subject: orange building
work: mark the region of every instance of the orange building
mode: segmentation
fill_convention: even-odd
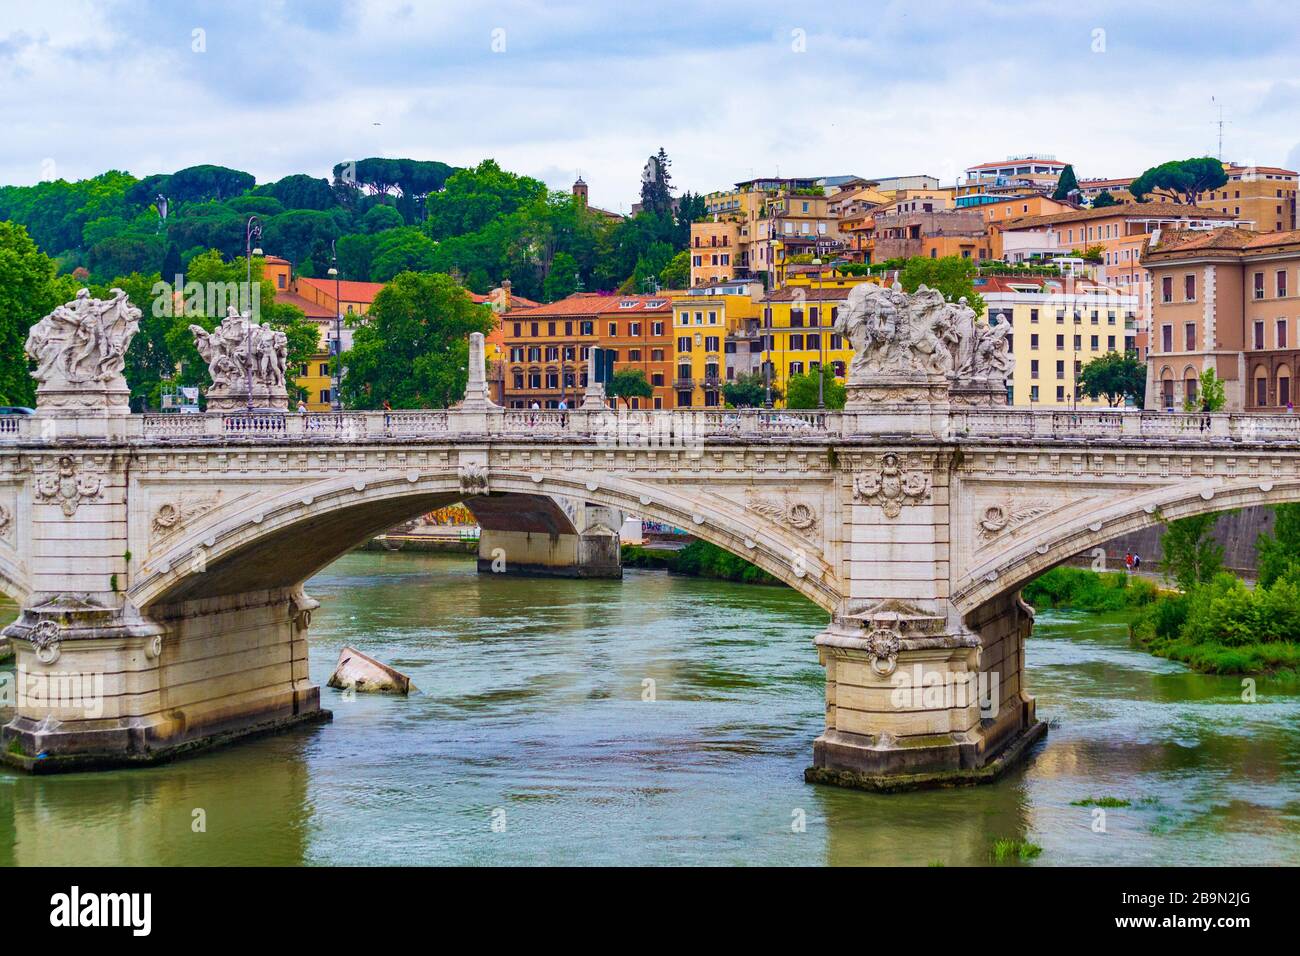
[[[672,408],[670,371],[672,362],[671,293],[653,295],[608,295],[597,293],[579,293],[553,303],[514,312],[503,320],[505,352],[505,387],[502,403],[512,408],[578,406],[587,384],[591,349],[598,346],[616,350],[615,369],[640,368],[655,391],[649,400],[633,399],[632,408]]]
[[[1239,228],[1164,232],[1141,260],[1150,271],[1153,288],[1153,339],[1148,358],[1148,407],[1176,408],[1198,399],[1199,375],[1209,367],[1224,384],[1228,411],[1291,411],[1296,398],[1294,383],[1300,368],[1300,231],[1262,234]]]

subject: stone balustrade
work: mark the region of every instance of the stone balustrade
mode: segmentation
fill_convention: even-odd
[[[192,415],[151,413],[96,420],[67,420],[37,416],[0,416],[0,445],[96,439],[174,443],[253,440],[334,442],[517,437],[671,438],[675,440],[779,437],[782,441],[927,436],[946,441],[1074,442],[1095,439],[1123,442],[1160,441],[1221,446],[1225,443],[1300,443],[1300,415],[1171,413],[1128,409],[1022,409],[1010,407],[952,408],[920,415],[905,407],[870,410],[839,411],[740,409],[617,410],[420,410],[305,413],[269,411],[212,413]]]

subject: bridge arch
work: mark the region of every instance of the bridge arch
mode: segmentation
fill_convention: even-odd
[[[481,489],[464,488],[456,470],[426,474],[400,473],[332,479],[303,485],[254,504],[236,499],[208,513],[179,539],[147,555],[127,592],[136,607],[297,585],[367,538],[419,514],[482,494]],[[571,472],[537,472],[491,469],[487,492],[523,495],[556,495],[614,508],[690,530],[692,534],[748,560],[832,613],[841,605],[842,589],[833,568],[807,542],[788,534],[768,519],[718,496],[702,503],[663,485],[622,478]]]
[[[27,577],[22,568],[5,555],[0,554],[0,594],[22,607],[29,594],[29,588],[26,582]]]
[[[1226,483],[1211,481],[1162,486],[1124,499],[1085,516],[1022,538],[1011,547],[977,565],[954,589],[954,605],[965,615],[989,602],[1019,591],[1030,580],[1078,555],[1087,553],[1118,537],[1155,525],[1183,518],[1253,506],[1300,503],[1300,481],[1252,478]]]

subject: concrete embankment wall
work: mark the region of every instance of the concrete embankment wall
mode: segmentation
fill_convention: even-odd
[[[1223,514],[1214,527],[1214,538],[1225,548],[1224,563],[1227,568],[1237,573],[1252,577],[1257,567],[1256,540],[1260,533],[1273,531],[1274,512],[1271,507],[1252,507],[1233,513]],[[1125,553],[1132,551],[1142,556],[1143,570],[1156,571],[1163,556],[1159,541],[1165,530],[1165,525],[1157,525],[1112,540],[1105,545],[1107,568],[1111,570],[1123,570]],[[1086,567],[1091,565],[1093,556],[1086,554],[1078,557],[1071,563]]]

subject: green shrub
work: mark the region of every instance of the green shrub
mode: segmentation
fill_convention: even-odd
[[[1151,604],[1159,592],[1149,581],[1134,578],[1122,572],[1100,574],[1087,569],[1064,566],[1060,566],[1043,574],[1024,587],[1022,594],[1024,600],[1036,608],[1070,608],[1089,611],[1112,611]]]

